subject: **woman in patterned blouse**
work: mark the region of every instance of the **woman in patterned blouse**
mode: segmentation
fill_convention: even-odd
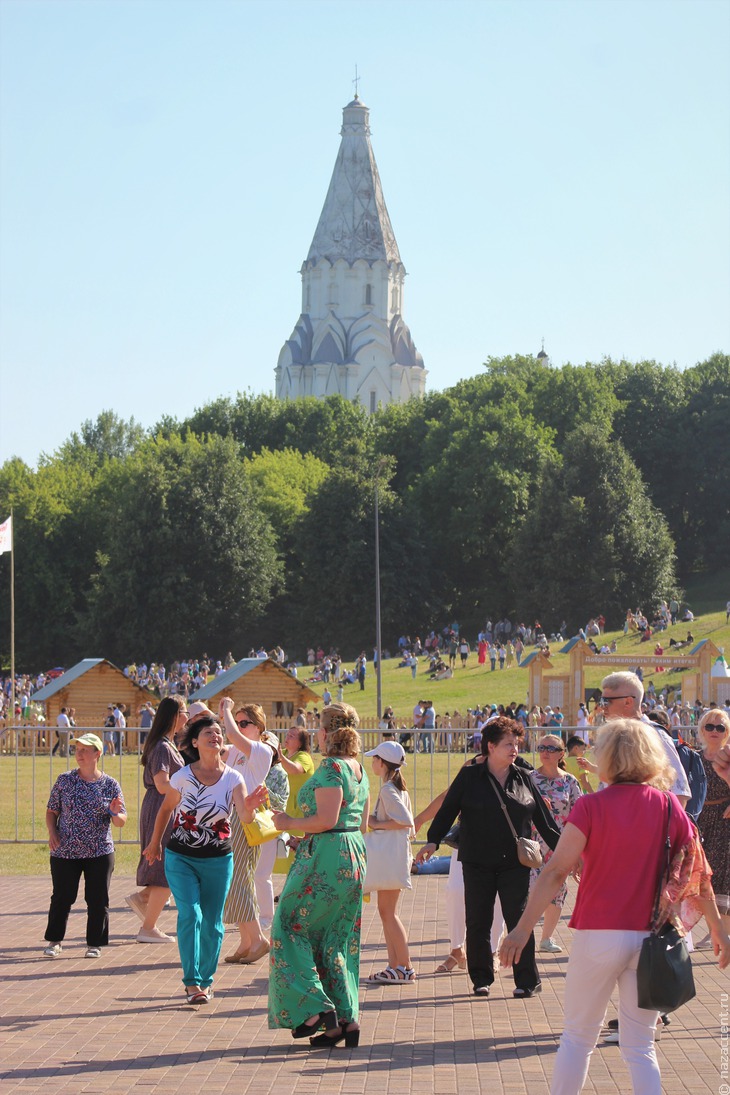
[[[86,958],[98,958],[108,942],[109,920],[109,887],[114,865],[114,846],[110,830],[110,821],[115,827],[122,828],[127,818],[121,787],[118,782],[100,770],[97,764],[103,752],[103,742],[94,733],[85,733],[68,743],[75,745],[76,769],[61,774],[52,788],[46,811],[53,889],[45,938],[48,944],[43,953],[45,957],[55,958],[60,955],[70,910],[76,899],[82,873],[85,881],[85,900],[87,905]]]
[[[542,764],[530,774],[535,787],[546,801],[553,817],[561,832],[571,810],[582,794],[581,788],[575,777],[560,766],[565,754],[565,747],[561,738],[557,735],[550,734],[543,737],[537,745],[537,751]],[[563,885],[543,913],[542,938],[539,947],[540,952],[561,953],[562,947],[553,940],[553,933],[557,927],[567,893],[567,885]],[[537,832],[545,864],[553,853]],[[541,871],[534,869],[531,873],[531,888]]]

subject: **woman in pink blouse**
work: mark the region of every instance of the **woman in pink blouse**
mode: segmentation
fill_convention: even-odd
[[[576,929],[568,966],[564,998],[565,1020],[551,1085],[551,1095],[574,1095],[582,1089],[609,999],[617,984],[619,992],[620,1051],[631,1073],[633,1091],[639,1095],[661,1095],[661,1081],[653,1037],[659,1013],[638,1007],[636,969],[643,940],[648,934],[664,856],[664,833],[671,799],[670,841],[672,857],[687,846],[695,846],[696,829],[675,796],[660,791],[674,782],[663,748],[652,728],[637,720],[620,718],[603,725],[595,747],[599,774],[607,788],[581,798],[572,810],[554,854],[536,882],[520,920],[501,945],[500,956],[503,966],[511,966],[519,957],[538,918],[582,858],[582,874],[570,927]],[[721,970],[730,963],[730,941],[722,926],[706,870],[699,883],[681,896],[694,898],[696,913],[705,915]],[[706,863],[698,845],[695,853]]]

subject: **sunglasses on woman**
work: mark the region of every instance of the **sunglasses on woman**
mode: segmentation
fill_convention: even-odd
[[[709,732],[726,733],[728,728],[724,724],[706,723],[703,728],[704,731]]]
[[[562,748],[554,745],[537,745],[537,752],[561,753],[564,751]]]
[[[237,726],[242,729],[248,726],[255,726],[256,724],[250,720],[244,719],[240,720],[236,720]]]

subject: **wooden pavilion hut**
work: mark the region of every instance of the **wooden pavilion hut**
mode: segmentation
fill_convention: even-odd
[[[246,703],[256,703],[261,705],[269,722],[274,728],[288,723],[296,714],[297,708],[304,708],[310,703],[321,703],[321,697],[282,666],[271,659],[246,658],[241,660],[189,697],[190,701],[202,700],[217,713],[217,702],[224,696],[230,696],[237,707]]]
[[[128,725],[134,727],[139,726],[139,711],[144,703],[151,702],[156,706],[160,700],[156,694],[130,680],[123,671],[106,659],[100,658],[84,659],[60,676],[32,695],[32,703],[43,703],[46,725],[51,728],[56,727],[56,719],[62,708],[74,708],[76,727],[102,727],[110,712],[109,707],[119,703],[125,704],[125,717]],[[124,744],[131,748],[137,748],[137,735],[133,734]]]

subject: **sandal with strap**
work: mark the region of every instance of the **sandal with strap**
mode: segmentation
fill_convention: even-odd
[[[466,957],[458,957],[451,952],[447,957],[435,970],[436,973],[450,973],[458,968],[462,970],[466,969]]]
[[[392,967],[388,966],[384,970],[369,976],[368,981],[371,983],[401,983],[416,981],[416,975],[415,970],[411,967],[407,968],[402,966]]]
[[[320,1028],[324,1025],[325,1031],[330,1030],[334,1031],[338,1026],[336,1011],[328,1010],[319,1013],[314,1022],[303,1022],[291,1031],[293,1039],[301,1039],[315,1035]]]

